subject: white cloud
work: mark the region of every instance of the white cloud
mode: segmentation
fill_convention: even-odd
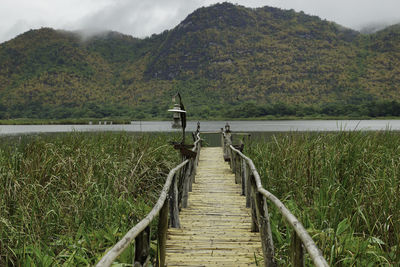
[[[149,35],[175,26],[180,18],[185,16],[197,7],[189,1],[166,1],[160,0],[146,1],[136,0],[132,1],[126,0],[122,0],[116,1],[97,11],[98,12],[90,13],[74,24],[74,28],[95,29],[100,29],[115,30],[123,33],[130,34],[141,37]]]
[[[171,29],[197,8],[223,1],[206,0],[82,0],[0,0],[0,43],[32,28],[49,27],[70,30],[87,29],[92,31],[105,30],[113,30],[139,37],[149,36],[154,33],[159,33],[166,29]],[[313,15],[317,15],[324,19],[331,20],[348,27],[358,29],[367,24],[374,23],[381,23],[390,24],[400,22],[400,1],[396,0],[308,0],[233,0],[229,2],[251,7],[258,7],[267,5],[300,11]]]
[[[396,0],[382,0],[378,1],[374,0],[337,0],[333,1],[329,0],[268,0],[264,2],[268,5],[289,9],[293,9],[297,11],[304,11],[306,14],[315,15],[327,20],[334,21],[345,26],[355,29],[359,29],[363,26],[373,23],[382,23],[391,24],[400,22],[400,1]]]
[[[71,0],[67,1],[59,0],[0,0],[0,42],[7,40],[30,29],[44,27],[51,27],[59,29],[70,29],[67,27],[75,21],[79,20],[89,12],[92,12],[103,8],[105,4],[113,0]]]

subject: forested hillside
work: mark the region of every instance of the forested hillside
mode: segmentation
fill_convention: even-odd
[[[334,116],[375,116],[400,115],[400,25],[395,25],[373,34],[362,34],[325,20],[294,11],[267,7],[252,9],[226,3],[198,9],[173,29],[144,39],[139,39],[114,32],[104,33],[91,38],[83,38],[79,32],[68,32],[45,28],[30,31],[0,45],[0,119],[25,117],[35,118],[127,117],[137,119],[170,116],[165,112],[175,91],[181,91],[190,116],[207,118],[216,117],[256,117],[270,115],[286,115],[309,116],[316,114]]]

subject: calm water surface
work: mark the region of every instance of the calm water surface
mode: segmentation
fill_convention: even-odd
[[[376,131],[389,129],[393,130],[400,131],[400,120],[287,120],[283,121],[200,121],[201,125],[201,131],[210,132],[220,131],[220,128],[224,127],[227,122],[230,124],[232,131],[247,132],[275,132],[298,131],[338,131],[342,130],[349,131],[359,130],[368,131]],[[33,133],[49,133],[79,131],[116,131],[139,132],[169,132],[180,131],[171,128],[171,121],[138,121],[131,124],[121,125],[29,125],[0,125],[0,135],[28,134]],[[196,131],[197,121],[188,121],[186,131]]]

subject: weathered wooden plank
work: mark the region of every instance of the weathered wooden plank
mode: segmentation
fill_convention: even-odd
[[[178,241],[195,240],[199,242],[201,242],[208,243],[212,241],[213,243],[218,242],[259,242],[259,236],[244,236],[243,234],[239,233],[238,232],[235,236],[231,233],[220,234],[216,233],[213,235],[208,235],[208,233],[204,232],[202,233],[194,233],[190,235],[182,235],[176,234],[173,236],[168,238],[168,240],[174,241],[174,240]],[[171,242],[168,243],[171,244]]]
[[[166,261],[167,266],[256,266],[255,254],[260,260],[262,257],[262,248],[259,234],[251,232],[251,222],[250,211],[246,206],[246,197],[241,195],[243,189],[241,185],[235,184],[235,175],[229,170],[229,164],[223,161],[223,151],[219,148],[203,148],[196,171],[196,183],[192,185],[192,190],[189,194],[189,204],[187,208],[182,208],[180,212],[180,229],[168,229]],[[240,168],[240,162],[236,165]],[[240,177],[240,169],[237,176]]]
[[[181,262],[168,264],[168,267],[173,266],[188,266],[203,267],[207,266],[208,267],[223,267],[227,266],[230,267],[234,266],[235,267],[250,266],[254,266],[254,264],[252,263],[243,263],[231,261],[221,262],[216,262],[210,261],[203,263],[205,262],[192,262],[188,261],[190,262]]]

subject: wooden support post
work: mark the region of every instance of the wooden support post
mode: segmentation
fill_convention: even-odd
[[[246,178],[245,176],[246,182],[246,208],[250,208],[251,206],[251,182],[250,180],[252,176],[251,169],[247,163],[246,164]]]
[[[258,219],[257,220],[256,201],[256,195],[257,189],[255,181],[253,174],[250,177],[251,195],[251,215],[252,219],[251,230],[253,232],[259,232]]]
[[[246,195],[246,190],[247,184],[246,186],[247,180],[246,176],[247,174],[247,167],[246,162],[244,158],[241,158],[241,176],[242,190],[241,195]]]
[[[178,178],[177,174],[175,174],[172,183],[172,187],[169,194],[169,198],[170,218],[170,226],[173,228],[180,228],[179,211],[179,209],[178,204],[179,206],[178,197]]]
[[[251,206],[251,184],[250,180],[251,174],[251,170],[246,161],[246,178],[245,176],[246,184],[246,208],[250,208]]]
[[[238,159],[241,157],[235,152],[234,151],[235,156],[234,157],[234,172],[233,170],[235,177],[235,183],[238,184],[238,169],[239,167],[237,163],[238,163]]]
[[[231,170],[233,171],[233,154],[234,154],[231,148],[230,147],[230,143],[229,145],[227,141],[226,143],[226,150],[227,156],[225,160],[226,161],[228,161],[230,165]]]
[[[236,182],[236,175],[237,177],[236,170],[236,157],[238,157],[238,156],[232,149],[231,151],[231,169],[235,176],[235,184]]]
[[[168,224],[168,197],[165,201],[163,206],[159,213],[158,230],[158,241],[157,262],[157,266],[160,267],[164,267],[165,265],[166,245],[167,236]]]
[[[234,174],[234,163],[235,153],[229,148],[228,147],[228,151],[230,162],[229,160],[230,168]]]
[[[195,179],[197,171],[197,166],[198,162],[197,157],[195,160],[194,158],[193,167],[193,168],[191,176],[191,192],[192,190],[192,186],[194,182],[195,184]]]
[[[238,183],[241,184],[242,182],[242,158],[239,154],[238,156],[237,163],[238,181]]]
[[[178,206],[180,212],[182,205],[181,207],[183,196],[184,190],[184,186],[185,176],[188,165],[187,163],[186,165],[181,168],[177,174],[177,188],[178,202]],[[182,156],[182,162],[186,160],[186,156]]]
[[[199,158],[202,146],[202,140],[200,140],[198,144],[197,154],[196,163],[196,167],[198,164]]]
[[[235,175],[235,183],[238,184],[241,182],[240,173],[241,172],[240,169],[241,166],[240,161],[241,158],[239,154],[235,153],[234,163],[235,167],[234,173]]]
[[[197,173],[197,169],[199,161],[199,157],[200,157],[202,141],[200,140],[198,143],[198,145],[196,157],[195,159],[193,168],[194,168],[192,176],[192,183],[195,183],[195,177]]]
[[[202,142],[199,142],[199,146],[197,152],[197,153],[194,164],[194,170],[192,178],[192,183],[195,183],[195,177],[197,173],[197,169],[199,161],[201,147],[200,143]]]
[[[291,245],[291,254],[292,266],[297,267],[303,267],[304,265],[304,255],[302,243],[301,239],[298,237],[297,233],[293,230],[292,234]]]
[[[266,199],[261,193],[257,192],[255,194],[255,199],[256,209],[258,221],[259,229],[261,237],[262,245],[264,260],[264,266],[266,267],[277,266],[274,257],[274,249],[269,217]]]
[[[190,170],[188,179],[189,181],[189,192],[192,192],[192,185],[194,176],[195,168],[195,159],[190,159],[190,164],[189,162]]]
[[[146,266],[150,258],[150,253],[149,255],[150,247],[150,228],[148,225],[135,239],[135,252],[134,263],[134,267],[137,267]]]
[[[192,186],[194,182],[195,184],[195,178],[197,171],[198,158],[199,150],[198,150],[196,158],[193,159],[192,163],[191,180],[190,188],[190,192],[192,192]]]
[[[182,200],[181,207],[183,208],[187,208],[188,204],[189,188],[191,183],[190,178],[191,180],[191,174],[190,176],[192,161],[191,159],[186,165],[186,168],[183,173],[183,179],[182,184],[183,182],[182,189]]]

